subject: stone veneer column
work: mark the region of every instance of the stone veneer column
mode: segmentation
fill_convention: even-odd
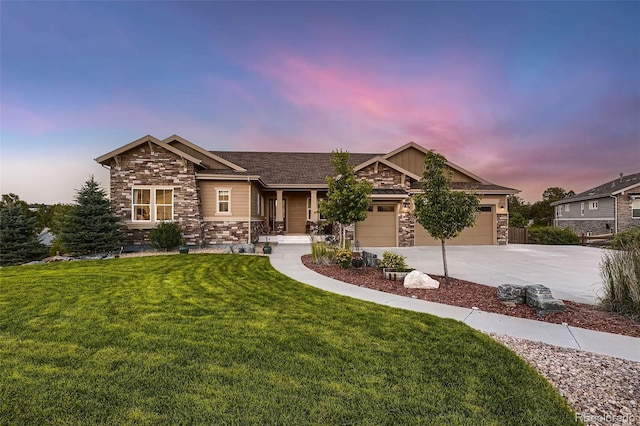
[[[409,247],[415,245],[415,220],[411,214],[410,210],[411,204],[411,198],[409,197],[404,199],[400,207],[398,223],[399,228],[398,243],[400,247]]]
[[[497,245],[508,245],[508,214],[502,214],[498,213],[497,216],[496,226],[497,234]]]

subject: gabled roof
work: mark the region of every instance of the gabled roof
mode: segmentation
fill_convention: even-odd
[[[429,150],[419,145],[414,142],[410,142],[394,150],[389,153],[383,155],[383,158],[388,159],[410,148],[413,148],[425,154],[426,155]],[[447,160],[446,165],[451,168],[459,172],[464,175],[466,175],[475,180],[484,184],[491,184],[488,181],[478,176],[463,168],[458,165]],[[419,176],[418,180],[421,178]]]
[[[125,152],[135,148],[142,144],[149,143],[149,144],[153,143],[173,153],[198,165],[202,165],[202,161],[170,145],[164,141],[162,141],[150,135],[147,135],[143,137],[119,148],[96,158],[95,161],[101,164],[105,165],[109,163],[111,159]]]
[[[617,195],[624,192],[637,188],[640,190],[640,173],[636,173],[628,176],[623,176],[573,196],[551,203],[552,206],[574,202],[607,197],[613,195]]]
[[[173,146],[174,142],[178,142],[199,153],[211,159],[228,167],[234,171],[239,172],[246,172],[246,169],[239,166],[222,158],[179,136],[175,134],[163,140],[163,142],[167,143]]]
[[[377,162],[384,164],[389,167],[416,180],[420,180],[422,178],[413,173],[401,167],[396,164],[389,161],[382,155],[377,155],[360,164],[355,167],[355,171],[361,170]]]
[[[280,188],[304,187],[309,188],[327,188],[326,177],[333,173],[331,162],[332,153],[280,152],[224,151],[208,151],[176,134],[162,140],[148,135],[94,159],[101,164],[109,164],[111,159],[144,143],[155,144],[199,166],[197,177],[201,179],[243,179],[257,180],[267,187]],[[350,163],[357,171],[377,163],[383,164],[411,178],[411,189],[420,189],[419,182],[421,177],[390,160],[394,156],[408,149],[414,149],[426,154],[428,150],[413,142],[387,153],[350,153]],[[471,190],[486,193],[517,193],[517,190],[493,184],[451,162],[447,162],[447,166],[472,179],[477,182],[453,182],[453,188]]]

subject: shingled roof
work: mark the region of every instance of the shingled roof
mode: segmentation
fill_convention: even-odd
[[[623,176],[570,197],[565,198],[551,204],[553,206],[566,203],[607,197],[625,191],[634,187],[638,189],[637,193],[640,193],[640,173],[636,173],[628,176]]]
[[[258,175],[266,185],[284,185],[294,183],[299,184],[326,184],[326,177],[333,174],[333,168],[330,161],[332,153],[271,152],[270,152],[210,151],[215,155],[223,158],[246,169],[248,175]],[[350,153],[350,164],[355,166],[381,154]],[[208,170],[200,172],[204,174],[222,172],[217,170]],[[220,174],[228,174],[228,172]]]

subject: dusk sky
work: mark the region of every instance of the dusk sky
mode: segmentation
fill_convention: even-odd
[[[624,174],[640,173],[640,2],[114,2],[0,2],[1,44],[0,83],[1,193],[15,192],[26,202],[72,202],[76,190],[93,174],[108,190],[108,172],[92,159],[148,134],[163,139],[175,133],[209,150],[329,151],[340,148],[353,152],[388,152],[410,141],[444,154],[449,160],[494,183],[523,190],[520,196],[531,202],[540,199],[543,190],[554,185],[580,192]]]

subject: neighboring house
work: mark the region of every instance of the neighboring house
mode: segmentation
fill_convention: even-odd
[[[618,178],[578,194],[550,204],[555,207],[554,227],[569,228],[577,233],[589,236],[615,233],[633,228],[640,228],[640,172],[632,175],[625,176],[621,174]]]
[[[323,221],[318,212],[318,203],[327,193],[326,177],[334,174],[330,161],[332,153],[209,151],[175,135],[163,140],[146,136],[99,157],[95,160],[110,169],[110,193],[113,206],[126,225],[130,244],[147,244],[149,230],[162,220],[174,220],[180,225],[188,244],[203,245],[256,242],[259,236],[267,234],[289,235],[314,233]],[[368,217],[355,226],[355,238],[363,246],[405,246],[437,244],[411,216],[411,196],[421,191],[420,179],[423,171],[426,149],[414,143],[409,143],[391,152],[383,154],[350,153],[350,159],[355,168],[358,179],[369,179],[374,185]],[[466,229],[453,243],[458,244],[506,244],[508,217],[506,196],[520,191],[493,184],[450,162],[448,166],[453,174],[453,189],[474,191],[481,196],[481,209],[474,227]]]

